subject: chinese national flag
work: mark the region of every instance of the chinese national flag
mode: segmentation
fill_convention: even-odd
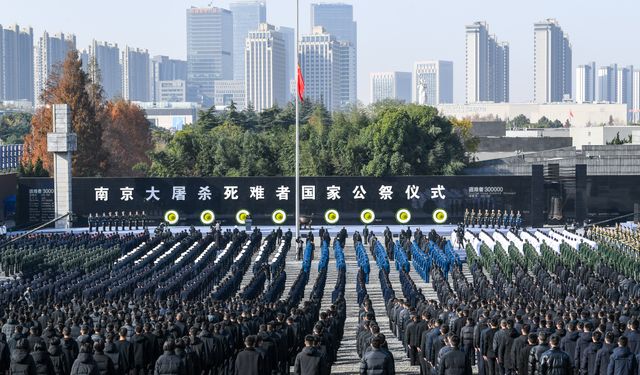
[[[300,101],[304,101],[303,97],[304,95],[304,90],[305,86],[303,77],[300,66],[299,64],[297,67],[297,88],[298,94]]]

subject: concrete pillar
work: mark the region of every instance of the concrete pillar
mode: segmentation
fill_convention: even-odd
[[[71,112],[67,104],[55,104],[53,107],[52,119],[53,117],[53,132],[47,134],[47,151],[53,153],[54,175],[55,213],[55,218],[72,212],[72,152],[77,151],[77,135],[72,132]],[[71,218],[69,215],[67,218],[56,222],[55,228],[62,229],[71,227]]]

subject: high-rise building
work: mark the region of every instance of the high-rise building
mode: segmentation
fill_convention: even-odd
[[[215,7],[199,8],[193,7],[186,10],[187,20],[187,96],[189,101],[202,102],[206,104],[213,104],[214,84],[216,80],[229,80],[233,78],[233,20],[232,13],[228,10]]]
[[[434,60],[432,61],[423,61],[414,63],[413,80],[413,89],[414,101],[419,104],[432,106],[440,104],[453,102],[453,62],[449,61]]]
[[[89,52],[89,73],[93,81],[96,82],[98,77],[104,91],[105,99],[110,99],[115,97],[122,96],[122,68],[120,62],[120,51],[118,45],[105,42],[99,42],[93,39]]]
[[[576,84],[575,99],[577,103],[591,103],[595,101],[596,73],[596,69],[595,62],[583,65],[579,65],[576,69]]]
[[[125,46],[125,49],[122,53],[123,88],[122,91],[124,100],[143,101],[145,102],[150,100],[150,62],[148,50],[146,50]]]
[[[640,123],[640,70],[634,68],[632,76],[632,103],[631,107],[632,117],[631,121],[636,124]]]
[[[225,108],[229,106],[233,103],[238,111],[245,109],[245,80],[221,80],[216,82],[214,89],[214,105],[217,107],[223,107]]]
[[[62,33],[51,36],[45,31],[36,44],[34,51],[34,98],[36,107],[42,104],[40,97],[45,89],[50,74],[53,73],[55,67],[61,68],[61,65],[64,61],[69,51],[76,48],[76,38],[74,34],[66,35]]]
[[[257,30],[259,25],[266,22],[266,7],[264,2],[256,1],[239,1],[230,3],[229,8],[233,15],[233,80],[244,80],[245,70],[245,42],[249,32]]]
[[[295,64],[295,29],[293,28],[281,26],[277,26],[276,30],[280,32],[284,40],[285,47],[286,63],[286,78],[288,82],[295,80],[295,71],[296,73]]]
[[[572,83],[572,48],[567,35],[563,31],[555,19],[548,19],[534,24],[534,102],[541,103],[561,102],[571,97]]]
[[[27,100],[33,103],[34,97],[34,77],[33,30],[31,27],[25,28],[15,25],[4,28],[0,24],[0,99],[7,100]]]
[[[467,103],[484,102],[509,102],[509,45],[505,43],[500,43],[495,36],[489,34],[486,22],[476,22],[471,25],[466,26],[466,56],[465,60],[466,72],[465,99]]]
[[[186,80],[163,80],[157,82],[156,88],[156,92],[154,96],[154,102],[182,102],[186,101]]]
[[[412,76],[411,72],[379,72],[370,74],[370,92],[371,90],[370,102],[373,103],[388,99],[395,100],[407,103],[411,103],[411,88]]]
[[[338,51],[342,56],[339,62],[345,66],[341,70],[341,77],[338,82],[338,99],[342,106],[350,104],[355,104],[357,100],[357,24],[353,19],[353,6],[349,4],[337,3],[321,3],[317,4],[311,4],[311,24],[312,28],[319,27],[323,27],[326,32],[335,37],[338,42],[342,42],[340,51]]]
[[[157,97],[159,82],[164,81],[186,81],[187,77],[187,62],[183,60],[171,59],[167,56],[155,56],[151,59],[150,76],[150,96],[151,94],[150,100],[154,102],[161,100]]]
[[[598,92],[597,99],[600,102],[613,103],[617,103],[617,96],[618,90],[617,86],[618,82],[617,77],[617,73],[618,69],[617,64],[612,64],[609,66],[602,66],[598,68],[597,75],[597,88]]]
[[[616,103],[621,104],[627,104],[627,121],[632,121],[632,111],[631,111],[633,104],[633,74],[634,70],[633,66],[629,66],[625,67],[618,67],[616,78],[617,84]]]
[[[312,35],[303,35],[299,44],[300,58],[300,65],[305,83],[305,96],[316,102],[322,102],[328,111],[339,110],[353,102],[345,94],[344,87],[349,85],[349,79],[344,78],[353,72],[349,59],[352,48],[348,43],[338,41],[322,27],[314,27]]]
[[[280,32],[276,31],[274,27],[266,23],[261,23],[256,31],[250,31],[246,39],[245,58],[245,103],[252,104],[255,110],[259,112],[277,105],[282,106],[288,101],[286,73],[286,57],[285,42]]]

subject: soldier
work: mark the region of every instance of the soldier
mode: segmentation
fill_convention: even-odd
[[[495,226],[499,229],[501,228],[502,220],[502,214],[500,209],[498,209],[495,220]]]
[[[489,220],[492,229],[495,229],[495,224],[496,214],[494,209],[492,209],[490,215]],[[487,226],[488,228],[488,225]]]
[[[463,217],[463,224],[464,226],[468,226],[468,222],[470,214],[468,208],[466,208]]]
[[[103,232],[107,230],[108,220],[108,219],[106,215],[104,211],[101,218],[101,222],[102,230]]]
[[[476,210],[472,208],[472,209],[470,213],[469,222],[472,228],[475,228],[477,219],[475,211]]]
[[[118,233],[119,229],[120,222],[120,218],[117,211],[116,210],[113,219],[113,223],[115,228],[115,232]]]

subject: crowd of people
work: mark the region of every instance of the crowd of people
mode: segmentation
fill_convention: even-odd
[[[0,283],[0,374],[174,374],[241,375],[330,374],[344,335],[347,303],[345,295],[347,280],[344,250],[348,236],[344,227],[332,238],[323,227],[318,248],[313,244],[313,234],[294,240],[291,232],[274,231],[264,236],[258,228],[250,232],[214,228],[206,234],[193,229],[173,234],[168,229],[155,233],[32,234],[0,250],[2,269],[20,271],[16,276]],[[619,375],[640,373],[640,286],[637,282],[639,253],[634,246],[637,233],[619,227],[611,229],[593,228],[584,237],[558,232],[465,233],[459,245],[433,231],[401,230],[397,242],[387,227],[380,242],[369,228],[352,235],[358,270],[355,282],[359,309],[355,335],[360,374],[395,374],[395,362],[388,340],[398,340],[415,371],[425,375],[470,375],[475,367],[480,375]],[[376,311],[367,290],[371,268],[377,266],[385,311]],[[288,252],[294,243],[301,268],[285,296],[285,263]],[[322,305],[332,247],[338,273],[328,306]],[[427,299],[413,279],[415,275],[431,285],[437,298]],[[470,276],[464,275],[456,244],[465,248]],[[377,319],[380,313],[386,314],[393,337],[385,336]],[[318,258],[318,272],[311,288],[306,287],[310,281],[311,259]],[[394,260],[396,271],[388,267]]]
[[[636,288],[635,269],[640,253],[629,254],[629,240],[633,235],[623,229],[604,230],[598,227],[589,233],[592,240],[569,234],[565,243],[558,234],[537,236],[547,240],[536,241],[534,236],[522,236],[532,240],[508,242],[509,251],[503,250],[499,241],[481,244],[482,249],[501,251],[498,256],[486,256],[468,240],[466,249],[472,280],[468,280],[459,267],[452,267],[450,283],[445,276],[445,270],[434,261],[430,270],[430,281],[439,299],[429,301],[416,286],[406,269],[399,267],[403,298],[397,298],[387,271],[380,268],[380,280],[391,331],[402,344],[412,365],[419,367],[420,374],[472,374],[472,366],[477,366],[479,375],[510,374],[526,375],[567,374],[601,375],[638,374],[640,355],[640,299]],[[406,257],[418,247],[425,255],[440,249],[429,244],[442,241],[423,234],[417,229],[413,234],[409,230],[401,232],[395,256]],[[378,329],[368,296],[364,296],[361,311],[365,327]],[[622,256],[631,257],[634,267],[619,263]],[[606,234],[607,246],[603,249],[599,237]],[[508,257],[508,262],[501,261],[500,257]],[[598,252],[592,245],[601,247]]]
[[[0,374],[155,374],[276,375],[289,374],[293,365],[295,374],[329,374],[341,341],[346,314],[344,266],[332,293],[331,306],[321,306],[326,284],[328,262],[322,264],[309,295],[303,300],[310,272],[301,268],[285,299],[285,259],[292,242],[292,232],[275,231],[265,236],[257,229],[252,232],[213,229],[208,234],[193,229],[173,234],[165,229],[152,236],[146,231],[139,234],[31,234],[0,250],[1,259],[20,259],[20,273],[0,283]],[[72,269],[49,261],[38,268],[26,267],[25,257],[43,253],[45,259],[57,250],[63,253],[77,251],[85,256],[85,262]],[[102,263],[94,267],[85,266],[94,257],[102,257]],[[105,256],[106,249],[117,249],[117,256]],[[327,243],[322,245],[322,257],[329,257]],[[247,276],[253,258],[253,277]],[[242,278],[249,281],[241,288]]]

